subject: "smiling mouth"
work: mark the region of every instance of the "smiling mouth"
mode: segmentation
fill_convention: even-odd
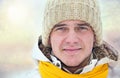
[[[80,53],[80,51],[82,48],[71,49],[69,48],[67,49],[63,49],[63,52],[66,54],[72,56],[70,55],[75,55]]]
[[[82,49],[80,48],[76,48],[78,49],[63,49],[63,51],[72,51],[70,52],[74,51],[78,51]]]

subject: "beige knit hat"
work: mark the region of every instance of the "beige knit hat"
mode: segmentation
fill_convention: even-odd
[[[47,3],[47,5],[45,9],[44,17],[43,21],[42,34],[42,42],[44,46],[48,46],[48,42],[50,33],[55,24],[59,23],[60,22],[66,20],[82,20],[90,24],[92,27],[95,33],[96,43],[95,41],[95,46],[100,46],[102,42],[102,29],[100,17],[99,6],[98,8],[97,0],[48,0]]]

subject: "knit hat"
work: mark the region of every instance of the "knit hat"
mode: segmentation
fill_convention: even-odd
[[[48,0],[46,4],[47,4],[45,10],[43,22],[42,31],[42,42],[44,46],[48,46],[48,42],[50,33],[53,27],[58,23],[65,20],[81,20],[86,22],[90,24],[91,25],[95,35],[96,43],[95,41],[95,46],[100,46],[102,42],[102,29],[100,17],[99,6],[98,8],[97,0]]]

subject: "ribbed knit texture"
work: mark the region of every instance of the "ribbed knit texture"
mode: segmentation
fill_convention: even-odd
[[[94,31],[96,40],[95,46],[100,46],[102,42],[102,28],[101,24],[100,15],[99,8],[96,0],[48,0],[44,15],[44,17],[42,29],[42,43],[46,46],[48,45],[48,41],[50,33],[55,24],[56,24],[62,21],[67,20],[81,20],[86,22],[90,24],[92,27]]]

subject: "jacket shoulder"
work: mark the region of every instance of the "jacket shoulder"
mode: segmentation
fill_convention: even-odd
[[[109,69],[108,74],[109,72],[108,77],[109,78],[120,78],[120,73],[119,75],[120,69],[120,60],[118,61],[116,61],[109,63]]]
[[[29,71],[26,75],[27,77],[25,78],[41,78],[39,73],[38,70],[39,69],[33,69]]]

